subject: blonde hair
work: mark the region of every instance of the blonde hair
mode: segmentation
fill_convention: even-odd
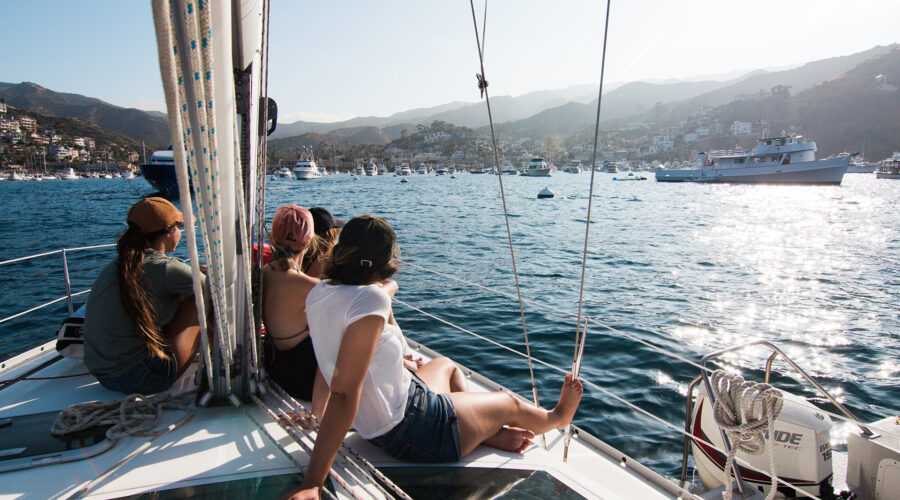
[[[291,268],[291,260],[300,252],[306,251],[301,263],[301,270],[305,270],[307,259],[310,254],[317,254],[321,252],[320,248],[323,243],[318,236],[314,236],[307,244],[305,248],[296,249],[291,247],[278,245],[273,242],[271,244],[274,251],[274,258],[271,264],[277,270],[284,272]]]
[[[329,257],[338,240],[341,229],[336,227],[330,229],[321,235],[317,235],[313,238],[310,250],[305,254],[300,268],[305,272],[316,262],[323,261]]]

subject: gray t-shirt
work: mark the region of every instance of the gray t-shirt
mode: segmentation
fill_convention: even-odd
[[[118,376],[125,375],[147,356],[148,352],[141,340],[134,324],[127,314],[120,299],[116,260],[114,260],[103,269],[93,285],[86,307],[84,333],[84,362],[94,376]],[[173,319],[178,307],[180,297],[193,294],[191,268],[181,260],[147,248],[143,262],[143,268],[157,316],[158,324],[161,329]]]

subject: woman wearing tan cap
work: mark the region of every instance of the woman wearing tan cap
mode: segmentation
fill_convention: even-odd
[[[117,258],[104,268],[94,283],[86,307],[84,337],[84,360],[89,370],[105,388],[129,394],[136,393],[146,394],[157,393],[168,389],[185,370],[198,350],[199,340],[198,315],[194,300],[191,268],[181,260],[165,255],[175,250],[181,238],[184,222],[182,214],[172,203],[160,197],[150,197],[135,203],[129,211],[127,218],[128,228],[117,242]]]
[[[322,415],[327,397],[327,387],[319,371],[309,332],[306,313],[306,296],[319,280],[304,273],[301,267],[304,257],[308,252],[317,250],[319,240],[315,237],[313,217],[307,209],[294,205],[279,207],[273,219],[270,234],[270,242],[274,250],[274,260],[263,268],[263,301],[262,314],[267,336],[265,347],[265,364],[268,375],[292,396],[303,400],[312,401],[312,411],[317,417]]]

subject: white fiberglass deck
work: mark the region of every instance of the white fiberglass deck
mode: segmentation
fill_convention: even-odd
[[[259,408],[251,403],[239,408],[224,406],[199,409],[190,420],[159,438],[109,477],[93,486],[87,494],[93,498],[113,498],[145,492],[273,475],[295,474],[298,468],[273,441],[277,441],[299,464],[306,465],[309,456]],[[598,450],[589,436],[573,437],[567,464],[562,461],[563,433],[554,431],[546,434],[549,451],[540,448],[540,439],[522,455],[481,447],[458,463],[440,466],[545,471],[586,498],[676,498],[678,489],[673,484],[627,458],[628,468],[621,465],[622,456]],[[0,498],[55,498],[68,497],[154,437],[128,437],[118,440],[110,449],[95,456],[58,464],[52,456],[41,459],[47,464],[39,467],[0,473]],[[103,389],[93,377],[88,375],[69,378],[19,381],[0,391],[0,419],[60,410],[74,403],[122,398],[121,394]],[[82,362],[58,357],[52,342],[3,363],[0,379],[7,380],[29,373],[28,377],[56,377],[87,372]],[[395,460],[373,445],[351,433],[345,442],[377,467],[416,467],[420,465]],[[160,430],[184,416],[184,412],[172,411],[164,416]],[[190,372],[177,383],[183,388],[193,384]],[[649,473],[657,484],[646,478]],[[266,429],[261,432],[257,422]]]

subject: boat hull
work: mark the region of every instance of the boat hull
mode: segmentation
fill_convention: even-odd
[[[527,169],[521,174],[522,176],[543,177],[551,177],[552,175],[551,169],[547,168],[548,169]]]
[[[777,184],[817,184],[840,185],[849,164],[849,156],[830,159],[785,165],[777,165],[761,167],[731,168],[715,168],[672,170],[659,170],[655,172],[657,182],[695,182],[718,183],[754,183]]]
[[[175,168],[173,164],[141,164],[140,167],[142,175],[159,193],[165,196],[178,196],[179,192],[177,177],[175,172]]]

